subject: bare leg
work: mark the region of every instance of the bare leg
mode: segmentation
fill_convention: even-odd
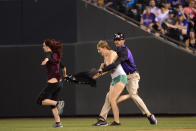
[[[57,101],[52,100],[48,99],[44,99],[42,102],[42,105],[49,106],[56,106],[57,102]]]
[[[105,102],[100,113],[100,117],[101,115],[104,119],[105,121],[107,118],[108,112],[110,111],[111,107],[111,105],[109,99],[109,93],[107,93],[105,100]],[[125,95],[120,96],[117,100],[117,103],[119,103],[128,99],[131,98],[129,94]]]
[[[117,100],[117,103],[119,103],[128,99],[131,98],[129,94],[125,95],[120,96]]]
[[[117,83],[113,86],[110,87],[109,96],[109,98],[111,105],[114,117],[114,121],[118,123],[120,123],[119,118],[119,110],[117,104],[117,99],[123,90],[125,86],[123,85],[125,84],[118,82],[120,83]]]
[[[57,108],[56,107],[52,109],[52,112],[54,116],[54,118],[56,122],[60,122],[60,116],[59,116]]]

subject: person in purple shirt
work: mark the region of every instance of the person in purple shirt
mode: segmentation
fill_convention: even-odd
[[[141,29],[143,29],[149,32],[151,32],[153,26],[155,21],[155,16],[152,12],[151,14],[151,8],[148,6],[147,5],[145,13],[143,14],[140,21],[140,25]]]
[[[53,126],[54,127],[63,127],[62,123],[60,121],[60,116],[58,115],[62,114],[64,105],[64,101],[60,101],[59,98],[59,93],[61,88],[60,84],[61,80],[62,79],[60,74],[59,69],[62,68],[62,71],[65,78],[66,74],[66,67],[61,63],[62,53],[62,45],[61,43],[54,40],[44,40],[43,45],[43,49],[46,54],[46,56],[44,60],[42,61],[41,65],[46,67],[48,81],[47,82],[47,87],[43,89],[39,96],[37,100],[37,104],[44,106],[51,106],[51,109],[54,116],[54,118],[56,122]]]
[[[105,67],[101,70],[98,72],[101,74],[105,72],[110,71],[117,67],[120,63],[121,64],[127,76],[127,81],[126,88],[129,94],[120,96],[117,100],[117,103],[119,103],[130,98],[132,99],[141,111],[148,119],[150,123],[151,124],[156,125],[157,123],[157,121],[154,115],[150,113],[150,112],[147,108],[142,99],[139,97],[138,92],[140,76],[136,67],[131,51],[125,45],[125,39],[123,34],[121,33],[118,33],[114,34],[114,43],[117,48],[116,53],[117,51],[118,57],[115,62]],[[98,126],[105,126],[107,125],[106,118],[107,120],[107,115],[110,109],[111,109],[111,105],[105,101],[104,106],[96,124]]]

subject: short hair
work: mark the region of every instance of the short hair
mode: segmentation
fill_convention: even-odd
[[[110,50],[110,47],[107,41],[103,40],[100,40],[97,45],[97,47],[109,49],[107,50]]]

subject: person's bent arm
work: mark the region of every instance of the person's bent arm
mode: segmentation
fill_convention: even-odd
[[[108,7],[114,4],[112,3],[114,2],[109,2],[104,5],[107,7]]]
[[[177,25],[177,29],[178,28],[182,30],[184,29],[185,31],[187,28],[186,24],[185,26],[181,25]]]
[[[42,61],[41,65],[44,65],[42,66],[46,65],[46,63],[50,60],[47,58],[46,58]]]
[[[144,20],[141,16],[140,22],[140,26],[144,25]]]
[[[165,22],[165,23],[169,28],[173,28],[176,29],[177,28],[176,25],[168,24],[170,23]]]
[[[52,53],[51,52],[47,52],[45,55],[45,59],[42,61],[41,65],[44,65],[42,66],[46,65],[47,62],[51,59],[52,55]]]
[[[126,49],[127,48],[124,48],[119,52],[117,60],[113,63],[107,66],[102,69],[102,73],[108,71],[109,71],[115,68],[120,64],[121,64],[121,62],[125,61],[128,57],[128,53]]]
[[[66,71],[66,67],[64,65],[62,61],[60,63],[60,67],[62,71],[64,77],[68,76],[67,75]]]

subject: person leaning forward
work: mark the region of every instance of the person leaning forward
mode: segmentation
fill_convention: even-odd
[[[131,98],[140,110],[141,110],[142,114],[146,116],[151,124],[156,125],[157,123],[157,121],[154,115],[150,112],[145,104],[141,98],[138,94],[138,92],[140,76],[136,67],[131,51],[125,45],[125,39],[123,34],[121,33],[118,33],[114,34],[114,43],[117,48],[117,51],[118,57],[115,62],[107,66],[102,68],[102,70],[100,70],[100,73],[103,73],[111,70],[117,67],[117,65],[121,64],[127,76],[128,82],[127,80],[126,88],[128,92],[128,94],[120,96],[117,100],[117,103],[119,103],[130,98]],[[96,126],[105,126],[103,125],[108,123],[106,121],[108,113],[110,111],[111,107],[110,103],[108,101],[109,98],[106,96],[104,106],[103,106],[98,119],[97,123],[93,124]]]

